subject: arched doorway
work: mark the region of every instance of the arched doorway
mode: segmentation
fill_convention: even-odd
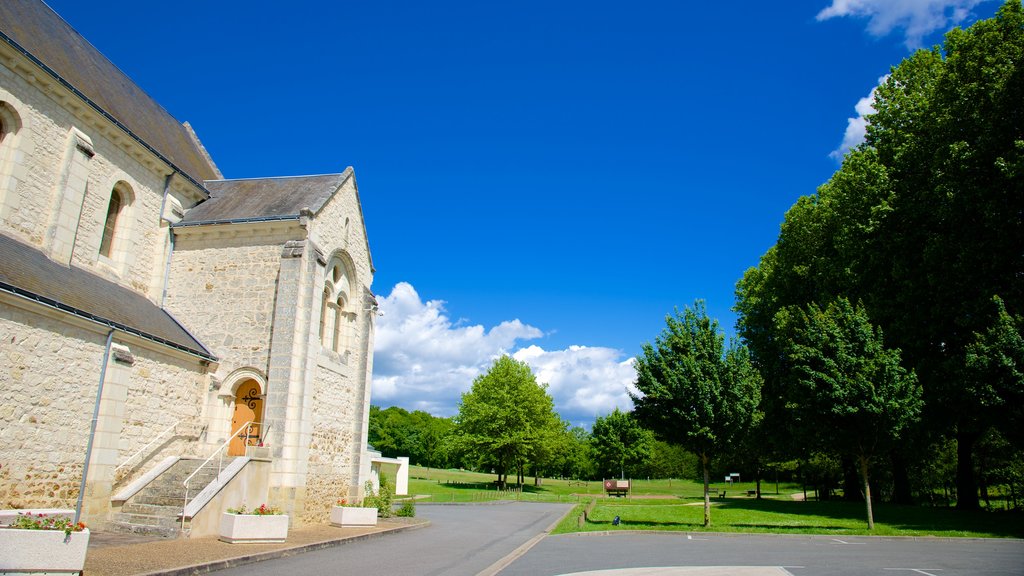
[[[241,456],[245,455],[246,446],[255,446],[260,444],[261,425],[263,416],[263,397],[259,383],[254,380],[250,379],[244,381],[237,387],[231,426],[231,433],[237,432],[240,428],[249,423],[247,429],[232,437],[228,451],[229,456]]]

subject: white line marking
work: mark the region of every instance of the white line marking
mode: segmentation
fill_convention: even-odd
[[[944,569],[937,569],[931,568],[927,569],[907,568],[886,568],[883,570],[896,571],[906,571],[915,572],[921,574],[925,576],[938,576],[930,572],[940,572]]]

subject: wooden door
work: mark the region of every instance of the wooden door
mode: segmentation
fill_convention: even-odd
[[[248,380],[239,386],[236,393],[234,409],[231,426],[231,432],[235,432],[247,422],[252,422],[247,429],[233,437],[229,445],[228,456],[243,456],[247,445],[259,445],[263,405],[263,400],[259,384],[253,380]]]

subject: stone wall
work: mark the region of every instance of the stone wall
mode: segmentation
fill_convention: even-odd
[[[0,446],[0,507],[73,508],[76,503],[103,360],[107,328],[7,297],[0,303]],[[123,354],[108,362],[96,438],[93,448],[84,518],[91,523],[104,520],[110,508],[110,490],[120,481],[129,481],[146,466],[166,456],[192,453],[199,430],[199,409],[207,378],[199,359],[160,352],[160,348],[115,331],[113,345]],[[183,424],[114,476],[114,469],[178,419]]]
[[[306,504],[303,522],[324,522],[332,505],[340,498],[354,499],[358,497],[358,492],[353,485],[358,479],[352,475],[354,458],[358,457],[360,446],[355,425],[359,417],[361,405],[357,387],[351,376],[352,371],[330,363],[321,362],[318,366],[314,382],[313,399],[313,429],[309,452],[309,471],[306,484]],[[347,372],[348,376],[338,371],[338,367]]]
[[[172,259],[169,287],[165,305],[169,311],[218,356],[221,364],[217,374],[220,378],[239,368],[254,367],[266,374],[269,360],[270,340],[282,248],[288,233],[267,233],[218,237],[196,231],[184,231],[177,236]]]
[[[64,94],[57,88],[45,92],[6,66],[0,66],[0,101],[19,118],[21,126],[16,136],[3,141],[4,153],[0,156],[0,228],[64,263],[70,262],[145,294],[153,301],[159,300],[164,269],[163,255],[167,238],[166,226],[161,226],[160,211],[163,200],[166,167],[154,170],[126,151],[127,139],[111,140],[109,122],[87,113],[78,102],[73,111],[56,100]],[[111,191],[117,182],[124,182],[131,188],[133,200],[118,223],[113,252],[110,259],[99,255],[99,247]],[[72,184],[67,178],[78,176],[69,158],[76,154],[81,158],[84,184]],[[174,194],[179,202],[197,192],[183,193],[184,185],[178,178],[173,181]],[[85,194],[67,203],[63,201],[70,185]],[[74,142],[88,143],[88,154],[76,152]]]

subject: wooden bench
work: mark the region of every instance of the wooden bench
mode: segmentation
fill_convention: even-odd
[[[604,480],[604,489],[608,495],[623,496],[628,495],[630,488],[630,480]]]

